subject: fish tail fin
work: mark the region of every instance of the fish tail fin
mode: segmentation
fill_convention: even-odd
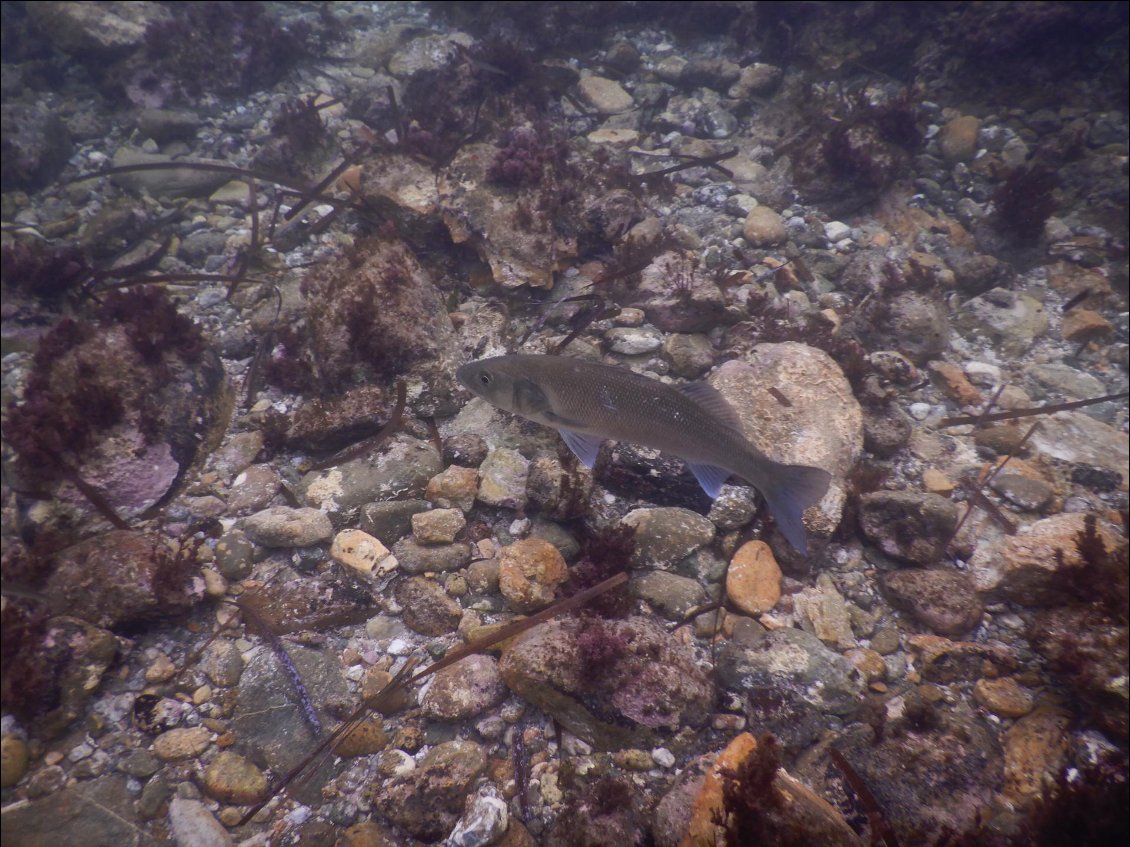
[[[771,462],[762,462],[758,470],[757,484],[781,532],[789,543],[803,555],[807,553],[807,541],[803,518],[804,511],[821,500],[827,492],[832,476],[823,469],[801,465],[788,465]]]

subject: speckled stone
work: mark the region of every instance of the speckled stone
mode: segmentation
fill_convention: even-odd
[[[209,645],[202,660],[202,668],[210,680],[217,686],[230,687],[237,684],[243,672],[243,660],[239,650],[233,642],[227,639],[218,639]]]
[[[479,472],[474,468],[451,465],[429,481],[425,493],[426,499],[434,505],[443,508],[457,508],[467,513],[472,507],[479,487]]]
[[[232,837],[201,801],[175,797],[170,801],[168,813],[169,830],[177,847],[230,847],[233,843]]]
[[[329,515],[317,509],[309,508],[272,507],[243,519],[243,530],[252,541],[264,547],[304,547],[327,541],[333,536],[333,528]]]
[[[529,462],[517,451],[506,448],[496,448],[490,452],[480,468],[481,478],[478,493],[478,500],[489,506],[497,506],[515,509],[523,508],[527,503],[526,487],[529,470]]]
[[[976,155],[978,135],[981,125],[981,120],[973,116],[960,116],[947,122],[941,129],[938,135],[938,140],[943,159],[950,164],[969,161]]]
[[[227,531],[217,540],[214,550],[216,566],[225,578],[237,581],[247,577],[252,573],[254,546],[242,530],[232,529]]]
[[[885,554],[899,560],[915,564],[931,564],[941,557],[958,519],[958,506],[947,499],[933,494],[913,492],[878,491],[865,494],[860,498],[860,521],[864,534]]]
[[[653,570],[633,575],[630,584],[631,592],[648,603],[665,617],[672,620],[682,621],[692,609],[705,603],[707,598],[703,589],[695,579],[659,570]]]
[[[822,642],[840,649],[848,649],[856,646],[856,640],[852,630],[848,606],[828,574],[821,574],[817,579],[815,586],[806,588],[794,595],[793,599],[796,615],[803,629],[817,636]]]
[[[633,566],[669,568],[714,539],[715,527],[708,519],[687,509],[671,507],[637,509],[627,514],[622,520],[622,524],[635,528],[635,548],[631,561]]]
[[[499,588],[511,607],[521,612],[530,612],[543,608],[553,602],[557,588],[568,576],[564,559],[556,547],[549,542],[539,538],[528,538],[503,547],[499,557]]]
[[[28,750],[27,743],[19,737],[7,735],[0,742],[0,787],[9,788],[17,784],[27,771],[28,761]]]
[[[458,603],[448,596],[436,581],[424,577],[414,576],[398,581],[395,590],[395,598],[403,608],[402,617],[405,624],[418,633],[430,636],[443,635],[455,631],[462,616],[462,610]]]
[[[448,544],[454,542],[457,535],[466,525],[466,521],[461,510],[457,508],[439,509],[418,513],[412,516],[413,533],[418,541],[423,544]]]
[[[1069,715],[1053,709],[1041,708],[1019,719],[1006,733],[1004,745],[1005,760],[1003,794],[1011,800],[1020,804],[1031,802],[1042,794],[1047,783],[1056,779],[1067,760]]]
[[[747,214],[742,230],[743,236],[753,247],[767,247],[777,245],[787,240],[788,234],[784,221],[778,213],[765,206],[756,206]]]
[[[421,574],[427,572],[445,572],[460,569],[471,561],[472,551],[470,544],[463,542],[456,542],[448,544],[422,544],[412,538],[403,538],[394,544],[392,551],[401,572],[412,574]]]
[[[497,661],[491,656],[475,654],[437,672],[421,699],[421,706],[425,714],[438,720],[449,721],[465,720],[479,715],[502,701],[506,695],[507,690],[498,669]]]
[[[780,599],[782,573],[769,545],[757,540],[746,543],[734,553],[726,578],[726,590],[728,598],[738,609],[747,614],[756,615],[772,609]]]
[[[212,742],[212,734],[206,727],[193,727],[189,728],[175,728],[162,733],[155,738],[153,744],[153,752],[160,759],[164,761],[171,761],[199,756],[207,749]]]
[[[1033,693],[1020,685],[1013,677],[1002,677],[995,679],[979,679],[974,685],[973,696],[979,704],[998,716],[1008,718],[1020,718],[1032,711],[1035,700]]]
[[[384,728],[383,720],[378,715],[367,715],[347,734],[343,736],[334,743],[333,750],[334,755],[344,758],[350,758],[378,753],[388,745],[388,735]]]
[[[329,554],[334,561],[361,573],[380,577],[390,572],[398,565],[388,548],[373,536],[359,529],[345,529],[335,535]]]
[[[242,756],[234,752],[225,750],[220,752],[206,769],[203,781],[203,790],[208,797],[226,803],[237,805],[248,805],[259,801],[265,796],[268,788],[268,782],[261,770]]]
[[[617,114],[628,111],[634,107],[633,97],[618,83],[613,80],[597,76],[589,76],[580,80],[577,85],[578,93],[583,101],[601,114],[610,115]]]
[[[961,635],[975,628],[981,620],[983,608],[972,579],[967,573],[946,568],[917,569],[909,568],[885,573],[882,578],[883,591],[893,606],[909,613],[939,634],[951,636]]]

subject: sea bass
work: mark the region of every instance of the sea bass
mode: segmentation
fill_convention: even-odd
[[[806,554],[807,546],[802,516],[805,509],[821,500],[829,487],[830,473],[815,467],[781,464],[767,457],[747,440],[737,415],[720,393],[702,381],[674,387],[622,368],[592,363],[566,357],[542,355],[507,355],[472,362],[458,369],[457,377],[464,386],[493,405],[555,429],[582,463],[592,469],[603,440],[614,439],[654,448],[684,459],[707,495],[715,498],[731,473],[759,489],[784,536],[799,551]]]

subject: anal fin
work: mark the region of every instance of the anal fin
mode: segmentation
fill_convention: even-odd
[[[689,468],[707,495],[715,499],[721,491],[722,486],[731,475],[731,470],[707,464],[688,463]]]
[[[587,468],[592,469],[595,463],[599,449],[604,440],[601,436],[588,435],[565,429],[558,429],[559,433],[571,451]]]

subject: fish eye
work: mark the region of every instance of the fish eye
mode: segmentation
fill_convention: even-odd
[[[484,386],[490,385],[492,381],[492,376],[487,371],[481,371],[478,377],[479,382]]]

